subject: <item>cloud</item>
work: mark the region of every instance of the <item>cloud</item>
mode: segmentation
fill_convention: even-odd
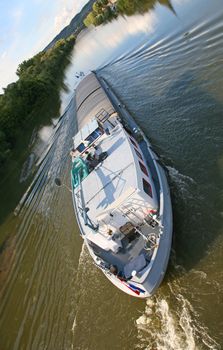
[[[16,8],[14,9],[13,9],[11,14],[14,20],[17,20],[15,21],[20,22],[21,19],[23,15],[23,10],[20,8]]]
[[[5,51],[1,54],[0,58],[3,60],[4,60],[7,54],[7,51]]]
[[[155,30],[159,22],[157,17],[154,12],[143,15],[137,15],[125,18],[121,17],[111,23],[95,28],[92,30],[86,30],[76,43],[74,53],[72,60],[73,64],[70,69],[76,71],[82,71],[87,72],[94,69],[100,68],[110,63],[114,63],[116,60],[125,55],[131,54],[132,50],[139,49],[144,42],[144,37],[148,37],[148,33],[150,36]],[[73,86],[68,76],[68,85]]]
[[[89,0],[81,0],[77,1],[73,0],[54,0],[53,2],[50,0],[32,0],[32,3],[28,0],[20,0],[19,6],[13,6],[13,0],[4,5],[2,13],[0,14],[1,20],[0,36],[1,38],[0,56],[1,60],[0,73],[0,88],[5,87],[11,82],[17,79],[15,72],[19,63],[31,57],[40,51],[63,29],[88,1]]]
[[[69,24],[72,19],[81,9],[88,1],[88,0],[75,1],[75,2],[72,0],[67,0],[66,4],[64,6],[64,1],[60,1],[59,4],[60,9],[59,13],[55,16],[54,21],[54,27],[55,31],[59,32],[61,30],[67,25]]]
[[[1,79],[1,86],[2,88],[7,86],[8,84],[17,80],[18,78],[15,72],[16,72],[17,66],[18,66],[17,62],[12,59],[7,53],[8,52],[3,52],[3,54],[1,56],[0,75]],[[1,90],[0,92],[1,94]]]
[[[61,12],[61,13],[54,18],[54,27],[55,31],[59,32],[64,26],[68,25],[72,17],[68,8],[64,6]]]
[[[126,40],[137,35],[141,33],[151,33],[155,30],[158,20],[154,13],[148,13],[144,15],[136,15],[128,17],[120,17],[115,21],[104,26],[96,28],[93,32],[89,32],[89,36],[86,43],[84,48],[85,52],[89,52],[89,54],[95,50],[98,50],[98,46],[100,47],[104,47],[105,51],[109,47],[112,49],[116,48]]]

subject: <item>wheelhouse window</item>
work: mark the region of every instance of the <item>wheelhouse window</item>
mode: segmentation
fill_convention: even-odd
[[[93,143],[96,139],[100,137],[102,134],[101,130],[98,128],[96,129],[81,143],[80,143],[76,149],[77,149],[79,153],[82,153],[85,149],[89,147],[89,145]]]
[[[80,154],[82,152],[86,149],[84,148],[86,148],[84,144],[82,143],[76,148]]]
[[[150,184],[143,178],[143,186],[144,192],[152,198],[153,197],[152,194],[152,189]]]
[[[142,160],[143,160],[142,156],[138,150],[134,148],[135,151],[138,157]]]
[[[147,176],[149,176],[146,168],[144,165],[145,164],[141,164],[143,163],[139,161],[140,168],[143,173]]]
[[[93,140],[96,140],[100,135],[101,137],[102,133],[100,129],[98,128],[92,132],[92,133],[85,139],[91,143],[95,141]]]

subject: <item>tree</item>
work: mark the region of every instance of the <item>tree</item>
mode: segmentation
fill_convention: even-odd
[[[139,13],[143,13],[148,11],[154,8],[155,4],[156,4],[157,0],[145,0],[141,1],[137,0],[117,0],[116,6],[117,10],[120,14],[131,15],[133,15],[138,12]]]
[[[97,26],[101,25],[104,21],[104,16],[101,14],[97,16],[95,20],[95,25]]]
[[[102,3],[98,1],[97,1],[93,4],[93,8],[92,6],[94,12],[98,14],[101,14],[103,12],[102,7]]]
[[[10,153],[9,143],[7,141],[6,143],[6,138],[5,134],[1,131],[0,132],[0,165],[2,165],[9,155]]]
[[[19,79],[14,83],[9,84],[4,90],[3,88],[4,93],[0,97],[0,164],[2,165],[13,151],[17,141],[22,139],[22,135],[24,127],[31,127],[35,125],[37,118],[46,116],[55,117],[59,111],[59,93],[62,86],[63,88],[64,69],[69,62],[69,55],[75,42],[75,37],[72,36],[66,39],[59,40],[53,47],[46,51],[42,51],[33,57],[21,63],[18,67],[17,72]],[[49,111],[51,111],[51,116]]]
[[[114,18],[114,16],[113,12],[110,7],[111,6],[107,6],[104,11],[104,19],[105,23],[107,21],[109,21]]]
[[[91,25],[95,25],[95,19],[97,15],[94,11],[91,11],[87,16],[84,21],[85,26],[88,27]]]

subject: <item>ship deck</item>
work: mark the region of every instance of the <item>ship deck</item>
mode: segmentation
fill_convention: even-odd
[[[137,177],[133,154],[132,155],[131,147],[123,129],[117,125],[110,135],[103,135],[98,144],[97,145],[101,152],[107,152],[108,157],[101,163],[83,180],[82,185],[85,203],[89,210],[88,215],[93,220],[105,209],[117,199],[130,187],[137,188]]]

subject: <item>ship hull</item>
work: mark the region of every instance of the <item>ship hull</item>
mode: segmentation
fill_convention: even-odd
[[[153,178],[155,185],[154,187],[159,205],[158,206],[158,213],[160,230],[159,241],[156,248],[155,248],[150,262],[144,269],[140,277],[141,278],[128,280],[116,275],[112,273],[106,268],[98,263],[98,257],[95,253],[87,238],[86,231],[86,227],[83,223],[83,219],[80,213],[75,193],[76,192],[72,191],[74,208],[81,234],[85,242],[91,256],[98,267],[115,286],[124,292],[132,296],[140,298],[146,298],[152,296],[160,285],[164,277],[167,267],[171,250],[172,238],[172,232],[173,228],[172,223],[172,210],[170,192],[165,171],[160,164],[159,159],[153,150],[148,140],[142,131],[136,123],[126,108],[117,97],[109,85],[102,79],[97,77],[100,86],[102,87],[114,109],[113,113],[118,112],[119,117],[127,128],[129,128],[135,137],[140,139],[138,142],[139,148],[143,155],[145,162],[152,171],[151,176]],[[82,83],[82,91],[83,89],[83,81]]]

